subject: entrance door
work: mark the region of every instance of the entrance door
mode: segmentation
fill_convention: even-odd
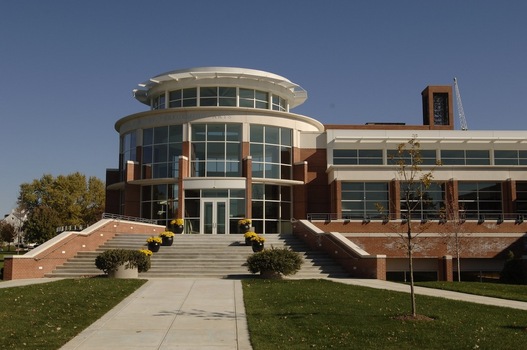
[[[226,200],[222,199],[202,199],[201,206],[201,211],[203,214],[201,222],[201,231],[205,234],[226,234],[228,231],[227,222],[228,224],[227,215],[227,204]]]

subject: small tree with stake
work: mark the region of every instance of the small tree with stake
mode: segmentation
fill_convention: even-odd
[[[418,238],[422,231],[414,227],[413,219],[415,211],[422,207],[426,207],[430,201],[427,190],[432,183],[433,176],[431,171],[423,171],[421,167],[423,161],[421,157],[420,143],[414,138],[405,143],[399,144],[395,153],[389,156],[396,166],[397,179],[401,181],[401,201],[406,210],[406,215],[403,220],[404,226],[404,231],[396,231],[398,238],[402,240],[402,244],[407,254],[410,277],[410,287],[411,307],[412,317],[417,317],[414,284],[414,272],[413,257]]]

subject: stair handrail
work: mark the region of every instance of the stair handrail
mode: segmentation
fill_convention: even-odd
[[[107,213],[106,212],[102,214],[101,218],[104,219],[110,219],[128,221],[146,223],[153,224],[157,224],[158,220],[154,219],[149,219],[137,217],[122,215],[121,214]]]

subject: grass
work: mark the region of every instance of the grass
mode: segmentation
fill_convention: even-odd
[[[419,286],[440,289],[466,293],[512,300],[522,301],[527,302],[527,285],[510,285],[495,283],[465,282],[419,282],[414,284]]]
[[[120,302],[143,284],[146,280],[132,279],[127,280],[121,279],[91,278],[93,279],[68,279],[35,285],[0,289],[0,342],[2,349],[58,349]]]
[[[244,296],[249,330],[254,350],[279,349],[356,349],[486,349],[523,348],[527,342],[527,311],[481,305],[417,295],[417,313],[433,318],[433,321],[402,321],[395,318],[409,313],[410,305],[408,294],[347,285],[324,280],[254,280],[243,281]]]

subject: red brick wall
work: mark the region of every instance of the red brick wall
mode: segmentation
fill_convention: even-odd
[[[22,256],[10,257],[5,257],[4,264],[4,280],[35,278],[41,278],[52,271],[57,267],[76,255],[80,251],[93,251],[108,240],[114,237],[116,233],[124,233],[151,234],[156,235],[162,231],[164,227],[157,225],[152,225],[133,222],[110,220],[104,220],[99,222],[102,226],[86,235],[76,232],[69,234],[63,239],[45,248],[46,243],[41,247]]]

